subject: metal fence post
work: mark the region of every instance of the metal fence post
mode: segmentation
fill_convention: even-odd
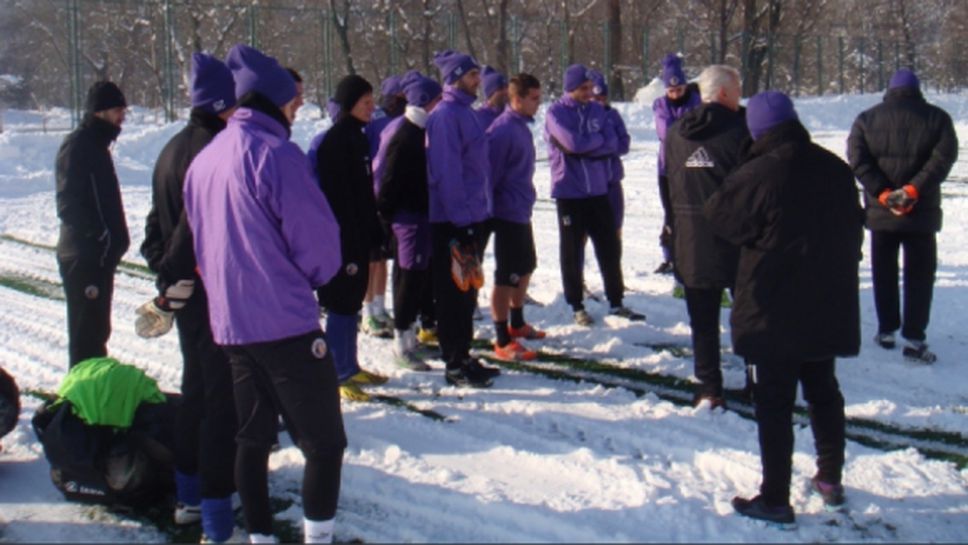
[[[611,29],[608,21],[604,21],[603,24],[604,51],[603,58],[603,74],[607,81],[611,72],[611,60],[612,54],[610,44],[610,39]]]
[[[456,45],[456,31],[455,16],[453,13],[449,13],[447,21],[448,43],[448,49],[455,49]]]
[[[390,73],[393,74],[397,73],[397,67],[399,60],[399,54],[396,33],[396,21],[395,10],[390,10],[388,17],[389,40],[390,58]]]
[[[82,107],[82,85],[80,65],[80,41],[79,30],[80,18],[78,4],[79,0],[67,0],[69,13],[68,15],[69,51],[70,74],[71,86],[72,128],[76,127],[80,122],[80,114]]]
[[[767,32],[767,60],[768,64],[767,66],[765,86],[767,90],[772,89],[773,87],[774,65],[774,32]]]
[[[824,93],[823,66],[823,37],[819,35],[816,38],[816,53],[817,75],[817,95],[821,97]]]
[[[570,57],[569,36],[570,28],[566,19],[560,22],[560,62],[559,77],[563,77],[564,70],[568,65]]]
[[[249,41],[249,45],[254,48],[258,48],[257,23],[257,6],[253,5],[248,8],[248,21]]]
[[[838,52],[839,74],[839,90],[840,94],[844,94],[845,92],[844,62],[844,37],[838,37]]]
[[[900,69],[900,45],[898,41],[894,41],[894,70],[895,72]]]
[[[860,72],[860,90],[861,94],[866,93],[866,41],[862,36],[859,40],[859,44]]]
[[[649,29],[644,29],[642,35],[643,48],[642,51],[642,63],[643,85],[648,85],[652,79],[649,77],[650,71],[649,52]]]
[[[717,64],[717,34],[715,30],[711,30],[709,38],[710,47],[710,51],[709,64]]]
[[[800,96],[801,84],[800,66],[801,62],[802,36],[798,33],[795,38],[794,49],[793,80],[794,78],[794,95],[798,97]]]
[[[513,68],[512,73],[516,74],[521,72],[521,49],[520,45],[521,37],[521,25],[517,15],[511,15],[511,22],[512,27],[511,38],[511,49],[512,57],[510,65]]]
[[[333,92],[333,69],[332,46],[332,25],[335,24],[330,18],[328,13],[324,11],[322,14],[323,21],[324,53],[324,62],[325,86],[327,97],[331,97]]]
[[[171,0],[165,0],[164,9],[164,26],[165,42],[164,46],[165,62],[165,89],[166,93],[164,105],[167,123],[173,122],[175,119],[174,105],[175,101],[175,87],[173,73],[173,18],[172,13]]]
[[[878,74],[878,90],[883,90],[885,86],[885,81],[883,51],[883,42],[879,39],[877,42],[877,52]]]

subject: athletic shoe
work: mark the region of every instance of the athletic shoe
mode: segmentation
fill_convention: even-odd
[[[761,521],[784,530],[791,530],[796,528],[795,516],[792,507],[788,505],[776,506],[770,506],[765,503],[761,496],[757,496],[751,499],[742,498],[737,496],[733,498],[732,505],[735,511],[739,514],[746,517]]]
[[[362,368],[358,373],[347,379],[346,383],[352,383],[363,386],[368,385],[379,385],[384,384],[388,381],[388,377],[376,374]]]
[[[707,394],[696,394],[693,399],[693,407],[698,408],[705,403],[711,411],[719,408],[726,410],[726,401],[724,397]]]
[[[491,378],[480,371],[466,365],[452,369],[447,369],[445,373],[445,379],[448,384],[460,387],[485,388],[492,386],[493,382]]]
[[[935,363],[937,359],[936,355],[928,349],[927,344],[921,341],[908,340],[907,345],[903,349],[902,353],[905,359],[918,363],[931,364]]]
[[[345,400],[354,401],[366,402],[371,400],[371,396],[362,390],[359,385],[349,381],[347,381],[339,386],[340,397]]]
[[[881,332],[875,335],[874,340],[878,345],[885,349],[894,349],[896,345],[895,337],[894,333],[890,332]]]
[[[420,358],[416,353],[410,350],[394,355],[394,363],[401,368],[413,371],[428,371],[432,368]]]
[[[656,270],[655,268],[654,274],[662,274],[666,275],[673,274],[674,270],[674,266],[672,262],[668,261],[664,261]]]
[[[498,367],[484,366],[477,358],[468,358],[464,363],[464,365],[472,369],[476,372],[493,379],[501,375],[501,371]]]
[[[811,480],[811,489],[822,497],[825,507],[829,511],[838,511],[843,510],[846,506],[846,501],[844,491],[844,487],[840,484],[834,484],[825,482],[814,476]]]
[[[375,316],[366,316],[362,318],[361,326],[361,330],[369,336],[381,338],[393,338],[392,327],[388,327],[382,320]]]
[[[577,325],[584,326],[590,326],[594,324],[595,320],[589,315],[585,309],[581,309],[574,312],[574,321]]]
[[[646,315],[634,311],[624,306],[619,306],[617,307],[612,307],[609,312],[609,315],[621,317],[625,318],[631,321],[646,321]]]
[[[531,340],[544,339],[546,336],[546,332],[540,330],[535,328],[531,325],[526,323],[525,325],[519,328],[516,328],[509,326],[507,331],[512,338],[521,338]]]
[[[189,505],[179,502],[175,505],[174,518],[174,523],[177,525],[186,525],[198,523],[201,519],[201,505]]]
[[[203,533],[201,537],[200,543],[249,543],[249,537],[243,529],[235,527],[232,534],[224,541],[215,541],[209,538]]]
[[[417,339],[421,344],[428,345],[435,345],[439,343],[435,327],[432,329],[426,329],[421,327],[417,334]]]
[[[498,346],[495,342],[494,351],[496,358],[505,361],[527,361],[534,360],[537,356],[536,352],[528,349],[515,340],[503,346]]]

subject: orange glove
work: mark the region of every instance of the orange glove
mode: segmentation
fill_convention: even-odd
[[[484,281],[483,272],[479,261],[474,250],[473,245],[461,245],[458,241],[454,240],[450,242],[451,258],[451,273],[452,279],[460,291],[467,292],[472,288],[477,289],[483,287]]]
[[[892,213],[898,216],[902,216],[911,212],[918,200],[919,195],[917,189],[912,184],[907,184],[900,189],[892,191],[887,200]]]

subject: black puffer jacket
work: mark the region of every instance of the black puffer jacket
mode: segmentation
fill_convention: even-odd
[[[57,214],[61,221],[57,252],[58,257],[63,260],[81,259],[102,267],[115,267],[131,244],[125,218],[119,184],[109,147],[120,133],[121,128],[89,114],[77,129],[66,137],[59,150],[55,161]]]
[[[739,250],[735,246],[716,236],[702,213],[702,208],[707,199],[720,187],[727,175],[739,165],[743,147],[748,143],[749,135],[745,122],[745,109],[735,112],[717,103],[707,103],[687,113],[668,130],[665,145],[665,163],[673,216],[674,260],[676,275],[683,284],[692,288],[721,288],[733,286]]]
[[[393,221],[397,213],[424,218],[428,216],[429,198],[427,179],[427,167],[425,147],[425,130],[408,120],[404,120],[392,137],[388,144],[377,202],[378,210],[385,221]]]
[[[946,178],[958,155],[958,142],[950,116],[941,109],[926,102],[918,89],[909,87],[889,89],[882,103],[861,113],[854,122],[848,141],[848,158],[854,174],[864,187],[868,229],[879,231],[932,233],[940,231],[942,224],[941,193],[940,185]],[[911,213],[898,217],[877,201],[881,191],[900,188],[907,184],[915,185],[920,198]]]
[[[219,116],[196,108],[191,114],[188,124],[164,146],[155,165],[152,182],[152,207],[146,219],[145,236],[141,251],[151,269],[159,275],[159,286],[167,286],[182,279],[193,278],[195,261],[192,245],[192,235],[184,212],[183,191],[185,176],[192,160],[227,124]]]
[[[758,364],[811,361],[858,354],[860,343],[858,272],[863,236],[863,214],[850,168],[839,158],[814,143],[800,122],[793,120],[776,127],[751,146],[747,162],[729,176],[721,189],[705,204],[705,213],[716,233],[741,247],[731,319],[734,351]]]

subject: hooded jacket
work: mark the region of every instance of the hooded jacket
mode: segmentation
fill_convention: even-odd
[[[876,231],[932,233],[940,231],[942,226],[941,191],[940,185],[946,178],[958,156],[958,141],[950,116],[941,109],[926,102],[919,90],[913,87],[900,87],[888,90],[882,103],[861,113],[854,122],[848,141],[848,159],[855,175],[864,188],[867,228]],[[899,189],[909,183],[918,190],[919,199],[911,212],[898,217],[877,201],[881,191]]]
[[[533,179],[535,168],[535,151],[532,134],[529,126],[534,120],[518,113],[508,107],[490,126],[487,132],[493,184],[493,214],[495,218],[517,223],[530,223],[536,195]]]
[[[743,110],[735,112],[717,103],[708,103],[687,113],[669,129],[666,140],[665,155],[673,223],[675,266],[676,275],[685,286],[693,288],[723,288],[733,286],[738,249],[718,236],[702,214],[702,208],[706,201],[722,184],[725,179],[740,163],[743,146],[750,140]]]
[[[701,94],[696,84],[689,84],[685,95],[674,101],[665,96],[661,96],[654,101],[653,106],[654,121],[657,135],[659,139],[658,172],[661,177],[666,174],[664,149],[668,128],[689,111],[701,105]]]
[[[131,244],[125,217],[119,184],[109,147],[120,133],[120,128],[89,113],[79,127],[65,138],[58,152],[55,163],[57,214],[61,222],[57,251],[58,258],[62,260],[80,259],[94,263],[99,268],[114,268]]]
[[[631,139],[621,114],[614,108],[610,106],[605,106],[606,121],[613,126],[617,140],[617,146],[615,154],[610,158],[608,180],[610,186],[621,183],[624,178],[624,166],[621,157],[628,154],[630,150]]]
[[[566,94],[549,107],[546,113],[545,138],[549,145],[549,159],[551,167],[551,194],[553,198],[577,199],[605,195],[608,189],[610,157],[617,152],[619,143],[613,125],[607,122],[604,108],[599,103],[591,101],[583,105]]]
[[[835,155],[813,143],[800,122],[793,120],[777,125],[752,145],[746,162],[727,178],[722,188],[707,201],[704,212],[717,234],[742,247],[730,320],[734,351],[759,365],[817,361],[835,357],[856,355],[860,347],[860,317],[858,291],[858,270],[863,239],[862,211],[850,168]]]
[[[449,85],[443,92],[443,99],[433,110],[428,118],[426,130],[427,138],[428,187],[430,200],[429,217],[431,223],[449,223],[460,228],[483,221],[491,217],[490,186],[490,169],[485,131],[471,106],[475,97]]]
[[[209,297],[210,320],[214,339],[219,345],[241,345],[278,340],[319,330],[319,310],[313,289],[328,283],[340,266],[339,228],[327,202],[310,173],[308,161],[297,145],[289,141],[288,131],[278,120],[263,112],[249,107],[241,107],[230,118],[226,127],[196,156],[186,175],[184,199],[185,208],[194,237],[194,248],[200,273]]]

